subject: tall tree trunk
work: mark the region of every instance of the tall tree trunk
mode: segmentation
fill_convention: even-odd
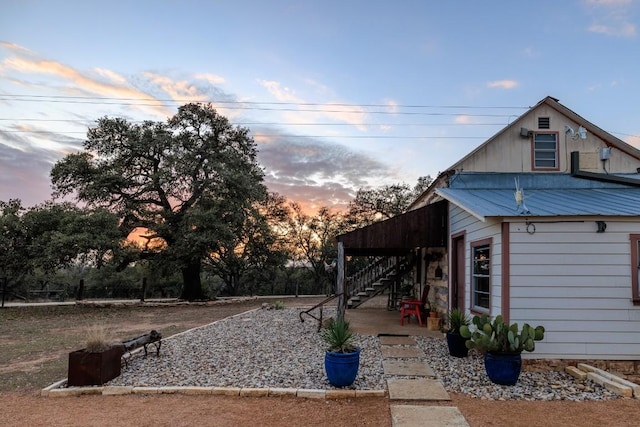
[[[184,284],[181,299],[189,301],[200,300],[204,299],[204,294],[202,289],[200,275],[201,267],[201,263],[199,262],[193,262],[186,267],[182,268],[183,282]]]

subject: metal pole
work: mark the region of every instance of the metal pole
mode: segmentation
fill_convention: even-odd
[[[344,283],[345,275],[345,259],[343,242],[338,242],[338,251],[336,287],[337,287],[336,292],[338,296],[337,311],[337,320],[344,320],[345,310],[346,306],[345,291]]]

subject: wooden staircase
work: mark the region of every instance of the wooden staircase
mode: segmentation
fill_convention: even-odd
[[[399,296],[399,285],[401,277],[412,270],[413,264],[409,261],[407,257],[384,257],[376,259],[366,267],[353,275],[346,278],[347,302],[347,308],[356,308],[372,298],[381,294],[389,289],[388,309],[395,309]]]
[[[411,271],[414,264],[408,257],[383,257],[377,258],[366,267],[355,274],[345,278],[345,297],[347,301],[347,308],[356,308],[370,299],[389,289],[389,295],[387,309],[392,310],[397,309],[401,296],[399,289],[400,279],[406,274]],[[334,294],[329,296],[324,300],[299,314],[301,322],[305,321],[304,314],[318,321],[318,330],[319,332],[323,321],[323,306],[339,297],[343,294]],[[315,310],[319,310],[318,315],[312,314]]]

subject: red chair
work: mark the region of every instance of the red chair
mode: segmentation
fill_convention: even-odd
[[[419,323],[420,327],[422,327],[422,322],[421,318],[420,309],[421,301],[417,300],[408,300],[404,301],[401,301],[401,325],[404,326],[404,317],[409,317],[409,324],[411,320],[411,315],[416,315]]]
[[[409,323],[411,319],[410,316],[414,315],[417,317],[420,327],[422,327],[422,319],[423,315],[426,319],[426,309],[425,307],[427,303],[428,295],[430,289],[430,285],[425,285],[421,296],[421,300],[411,300],[401,301],[401,325],[404,326],[404,317],[409,317]]]

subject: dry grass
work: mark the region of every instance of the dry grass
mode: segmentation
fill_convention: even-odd
[[[149,332],[153,329],[158,330],[165,337],[236,314],[258,307],[266,300],[251,300],[233,304],[202,306],[190,305],[159,307],[140,306],[96,307],[75,305],[61,306],[12,307],[0,309],[0,393],[14,391],[35,392],[48,385],[67,376],[68,354],[87,345],[88,330],[94,325],[101,325],[97,329],[104,328],[108,335],[107,341],[123,341]],[[305,298],[305,303],[312,303]]]
[[[104,324],[95,324],[88,327],[86,333],[86,341],[85,350],[89,352],[102,352],[108,350],[117,341],[110,336],[108,327]]]

